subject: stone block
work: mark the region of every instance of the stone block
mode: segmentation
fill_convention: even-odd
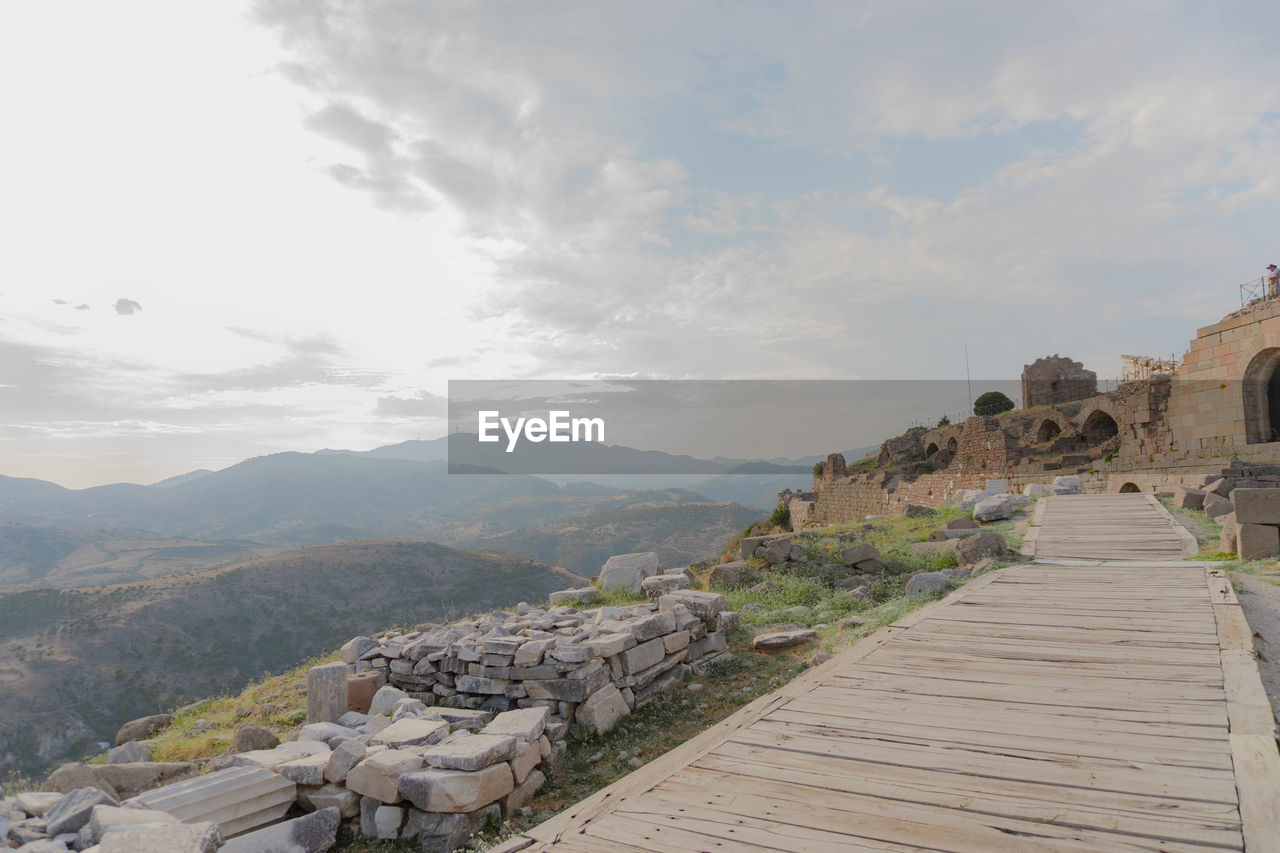
[[[344,819],[358,816],[360,812],[360,796],[342,785],[333,783],[328,783],[317,788],[299,789],[298,802],[305,810],[316,811],[330,807],[337,808]]]
[[[221,853],[326,853],[336,842],[338,829],[343,816],[337,807],[332,806],[319,809],[313,813],[233,838],[221,848]]]
[[[1229,497],[1233,490],[1233,484],[1228,480],[1221,477],[1206,478],[1203,491],[1215,494],[1221,497]]]
[[[1174,494],[1172,502],[1175,507],[1187,509],[1203,509],[1206,492],[1203,490],[1180,485],[1174,487]]]
[[[196,823],[152,824],[112,827],[108,828],[97,848],[89,848],[97,853],[213,853],[224,848],[222,842],[224,836],[217,825],[210,822],[194,822]]]
[[[659,637],[638,645],[624,652],[619,656],[625,674],[634,674],[650,667],[661,661],[666,654],[663,639]]]
[[[686,630],[669,634],[662,638],[663,647],[665,654],[670,654],[680,650],[688,646],[690,641],[690,632]]]
[[[873,546],[866,543],[861,543],[842,550],[841,549],[840,554],[841,561],[844,566],[853,566],[860,562],[867,560],[880,558],[880,552]]]
[[[298,741],[323,743],[329,746],[338,741],[359,736],[360,732],[354,729],[332,722],[305,724],[298,732]],[[273,748],[269,746],[258,746],[251,749]],[[278,740],[272,746],[278,745]]]
[[[353,664],[368,652],[378,647],[378,642],[366,636],[357,636],[341,646],[340,652],[342,663]]]
[[[383,805],[377,808],[374,815],[374,821],[375,837],[380,840],[395,840],[399,839],[400,827],[404,821],[405,811],[403,807]]]
[[[1219,519],[1221,526],[1219,548],[1220,552],[1235,554],[1237,550],[1238,529],[1235,521],[1234,514],[1229,514]]]
[[[968,565],[976,563],[984,558],[997,556],[1005,553],[1007,549],[1003,535],[990,531],[981,531],[957,541],[954,548],[954,552],[958,563]]]
[[[388,805],[401,801],[397,783],[402,775],[420,769],[425,762],[419,753],[406,750],[385,750],[370,755],[349,771],[346,782],[347,788],[366,797],[370,797]]]
[[[385,677],[382,673],[371,671],[348,676],[347,683],[347,711],[362,714],[368,714],[375,694],[385,683]],[[340,716],[338,723],[342,721]]]
[[[211,822],[217,825],[225,838],[274,822],[283,816],[296,799],[296,784],[274,773],[258,767],[233,767],[142,793],[129,801],[129,805],[167,812],[185,823]]]
[[[662,573],[657,555],[652,551],[632,554],[616,555],[609,558],[602,567],[599,577],[601,589],[605,591],[626,590],[637,595],[641,593],[643,580]]]
[[[519,784],[502,802],[503,810],[505,814],[513,814],[516,810],[525,806],[529,803],[536,792],[542,787],[546,780],[545,775],[539,770],[535,768],[528,774],[523,783]]]
[[[655,575],[642,580],[642,589],[650,601],[655,601],[663,594],[681,589],[687,589],[691,585],[688,576],[682,572]]]
[[[392,749],[401,749],[409,747],[435,744],[449,734],[450,728],[448,723],[441,720],[426,720],[407,717],[397,721],[371,737],[368,742],[372,745],[382,744]]]
[[[598,657],[611,657],[637,645],[637,637],[631,633],[611,633],[601,635],[591,640],[590,644]]]
[[[551,712],[545,707],[533,707],[510,711],[499,714],[481,730],[482,734],[513,737],[522,742],[530,742],[538,740],[545,730]]]
[[[657,612],[633,621],[629,626],[631,634],[635,637],[636,643],[643,643],[676,630],[676,623],[674,615],[669,612]]]
[[[40,792],[26,792],[18,794],[14,799],[13,803],[19,810],[32,817],[41,817],[65,795],[61,792],[44,791]]]
[[[322,785],[325,780],[325,770],[331,754],[326,752],[285,762],[276,766],[274,770],[282,776],[299,785],[316,786]]]
[[[678,605],[683,605],[693,615],[705,621],[712,620],[719,613],[725,609],[725,599],[723,595],[718,593],[689,590],[682,590],[676,592],[668,593],[661,596],[658,603],[660,611],[670,611]]]
[[[348,666],[340,661],[309,668],[307,678],[307,719],[309,723],[324,722],[335,722],[349,709],[347,691]]]
[[[1271,557],[1280,553],[1280,527],[1261,524],[1243,523],[1237,525],[1237,554],[1240,559],[1250,560]]]
[[[724,632],[708,632],[705,637],[690,643],[687,649],[687,659],[691,661],[708,654],[713,654],[727,649],[728,645]]]
[[[630,713],[630,709],[621,692],[612,684],[607,684],[577,707],[575,718],[578,722],[601,734],[607,732],[623,717]]]
[[[116,806],[118,801],[98,788],[88,787],[71,791],[59,799],[57,803],[48,809],[43,816],[48,834],[52,837],[66,833],[76,833],[89,822],[93,810],[96,806],[105,805]]]
[[[449,770],[478,771],[498,763],[509,761],[517,755],[519,742],[512,736],[478,734],[447,741],[422,752],[424,760],[429,767]]]
[[[740,559],[726,563],[718,564],[713,566],[708,576],[709,583],[714,586],[738,586],[743,584],[750,570],[748,564]],[[683,588],[688,588],[687,578],[685,587],[675,587],[671,589],[663,590],[661,594]],[[652,596],[652,600],[656,600],[659,596]]]
[[[467,675],[458,675],[455,680],[454,688],[459,692],[489,695],[504,695],[506,688],[510,685],[510,681],[506,679],[497,679]]]
[[[458,813],[473,812],[510,794],[515,786],[510,767],[504,762],[473,772],[431,768],[406,773],[400,779],[400,794],[425,812]]]
[[[1231,494],[1230,501],[1234,508],[1236,524],[1259,524],[1280,525],[1280,489],[1258,488],[1236,488]]]
[[[975,504],[973,511],[973,520],[981,522],[987,522],[1009,518],[1012,514],[1017,505],[1012,495],[1006,494],[995,494],[982,499]]]
[[[758,635],[752,640],[752,648],[763,651],[773,651],[791,648],[816,639],[818,633],[814,630],[796,630],[792,631],[774,632]]]
[[[286,762],[311,755],[329,752],[329,748],[322,743],[310,741],[296,741],[284,743],[272,750],[257,750],[233,755],[229,761],[233,767],[256,767],[271,770]]]
[[[1227,514],[1235,511],[1235,507],[1230,499],[1218,495],[1212,492],[1206,492],[1203,505],[1204,511],[1211,517],[1215,519]],[[1238,514],[1236,519],[1239,520]]]
[[[385,685],[377,690],[372,699],[368,711],[369,715],[381,715],[388,716],[393,712],[396,702],[404,698],[409,698],[407,693],[391,685]]]
[[[770,565],[779,565],[788,561],[791,555],[791,547],[792,543],[787,539],[774,539],[765,543],[765,547],[764,560]]]
[[[125,808],[104,804],[93,806],[88,823],[88,836],[93,843],[98,843],[109,828],[149,824],[178,823],[178,819],[165,812],[147,809]]]
[[[580,702],[593,693],[609,680],[609,671],[603,668],[594,671],[585,678],[576,679],[570,678],[542,680],[530,680],[522,682],[526,687],[529,699],[539,700],[552,699],[563,702]]]
[[[602,600],[603,596],[600,590],[589,586],[581,588],[564,590],[550,593],[549,600],[552,605],[579,603],[586,605],[597,603]]]
[[[327,757],[324,769],[324,779],[329,782],[343,782],[350,770],[366,757],[368,750],[363,742],[354,738],[337,742]]]
[[[515,785],[520,786],[525,780],[529,774],[542,760],[541,746],[537,740],[529,743],[518,742],[516,754],[509,762]]]

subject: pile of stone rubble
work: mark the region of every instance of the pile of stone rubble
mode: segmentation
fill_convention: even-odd
[[[0,802],[0,834],[30,853],[70,850],[140,853],[248,853],[265,850],[321,852],[333,846],[341,821],[350,820],[365,838],[414,841],[421,849],[447,851],[462,845],[479,828],[523,807],[545,781],[562,770],[570,725],[601,732],[725,652],[739,616],[726,610],[722,594],[689,590],[689,574],[642,572],[635,579],[650,601],[626,607],[518,606],[515,612],[495,612],[477,619],[353,639],[342,647],[342,661],[311,668],[308,674],[308,722],[281,744],[267,730],[245,726],[211,773],[166,784],[125,798],[82,764],[62,768],[59,779],[85,783],[66,792],[29,793]],[[150,757],[139,741],[116,748],[127,759]],[[591,597],[582,590],[556,596],[559,600]],[[141,727],[137,737],[147,737],[153,727]]]

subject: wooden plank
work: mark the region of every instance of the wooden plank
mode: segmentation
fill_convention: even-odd
[[[1280,851],[1280,759],[1274,737],[1269,734],[1232,734],[1230,738],[1241,813],[1246,851]]]

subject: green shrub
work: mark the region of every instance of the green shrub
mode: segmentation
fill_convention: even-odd
[[[813,467],[813,475],[816,477],[822,477],[824,472],[824,463],[818,461]]]
[[[770,515],[770,523],[776,526],[790,528],[790,517],[789,508],[783,507],[779,507]]]
[[[1015,404],[1008,396],[998,391],[989,391],[980,395],[974,402],[974,414],[980,416],[991,416],[1015,409]]]

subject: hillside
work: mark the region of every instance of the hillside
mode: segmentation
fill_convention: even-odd
[[[654,550],[665,567],[681,566],[717,554],[726,542],[739,535],[746,526],[761,519],[762,511],[735,504],[710,502],[698,494],[670,492],[672,496],[685,495],[685,500],[633,504],[590,511],[537,527],[484,537],[461,538],[460,542],[470,547],[483,546],[544,559],[592,577],[612,554]]]
[[[545,600],[549,592],[585,582],[583,578],[545,562],[486,551],[462,551],[430,542],[358,541],[297,549],[227,568],[100,588],[17,592],[0,597],[0,768],[33,771],[105,739],[125,720],[179,705],[191,699],[236,690],[258,675],[280,671],[359,634],[532,600]]]
[[[159,536],[142,531],[75,530],[0,523],[0,590],[8,591],[46,587],[95,586],[149,579],[170,574],[224,567],[276,553],[282,548],[232,540],[212,542]]]

